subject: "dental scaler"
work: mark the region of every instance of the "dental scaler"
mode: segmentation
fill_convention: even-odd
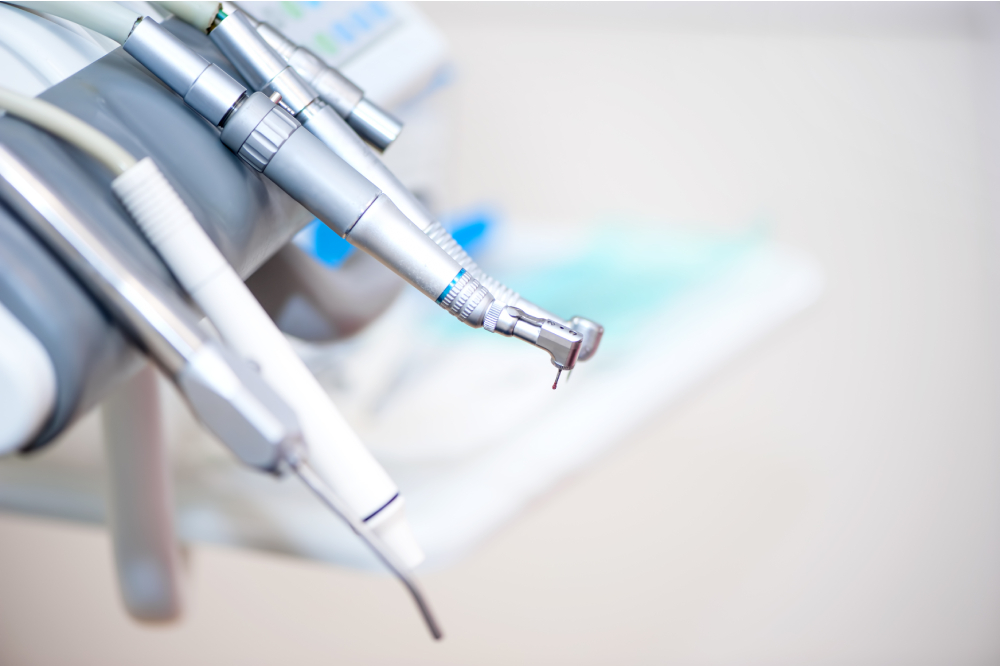
[[[578,358],[585,361],[595,353],[604,328],[592,321],[579,317],[567,322],[528,302],[515,292],[484,273],[464,250],[343,119],[277,51],[275,45],[292,55],[299,52],[289,50],[290,42],[269,26],[255,21],[239,9],[234,8],[231,14],[221,10],[207,28],[209,36],[252,87],[267,94],[279,94],[281,104],[302,123],[304,127],[384,193],[414,225],[458,263],[469,276],[480,284],[488,284],[494,300],[484,315],[483,326],[487,331],[521,339],[547,351],[557,371],[555,389],[561,371],[572,371]],[[190,3],[160,2],[165,9],[184,11]],[[204,2],[195,4],[217,7],[217,3]]]
[[[198,317],[174,294],[142,279],[116,251],[93,232],[93,226],[59,198],[40,177],[0,144],[0,197],[70,269],[100,303],[104,305],[135,344],[158,364],[176,386],[198,419],[246,465],[277,475],[291,470],[376,553],[380,560],[398,576],[414,598],[434,638],[441,638],[441,631],[409,569],[369,526],[317,475],[309,464],[307,448],[295,413],[250,364],[210,338],[198,325]],[[94,149],[108,166],[126,171],[135,166],[134,159],[122,150],[101,151],[99,145],[107,138],[93,130],[81,134],[75,131],[88,127],[78,121],[57,128],[72,134],[80,147]],[[57,111],[39,121],[53,128],[61,120]],[[29,99],[25,107],[32,112],[45,108],[43,103]],[[18,101],[4,96],[4,106],[10,110]],[[26,116],[22,107],[17,115]]]

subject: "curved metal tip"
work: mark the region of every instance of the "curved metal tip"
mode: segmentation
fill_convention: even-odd
[[[349,525],[352,530],[358,535],[403,584],[411,594],[433,638],[438,641],[443,638],[443,633],[421,589],[406,567],[402,565],[390,548],[335,494],[327,486],[304,460],[295,454],[288,458],[288,464],[304,483],[336,514]]]

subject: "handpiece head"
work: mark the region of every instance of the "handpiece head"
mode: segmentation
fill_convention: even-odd
[[[535,317],[516,307],[494,303],[487,312],[484,322],[484,328],[488,331],[519,338],[545,350],[550,354],[552,364],[561,371],[568,371],[573,369],[579,356],[584,339],[583,335],[568,327],[548,319]]]
[[[596,322],[580,316],[575,316],[569,322],[572,329],[583,336],[583,341],[578,358],[579,361],[586,361],[593,357],[599,347],[604,331],[604,327]]]

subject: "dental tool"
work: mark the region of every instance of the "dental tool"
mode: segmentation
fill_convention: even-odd
[[[312,463],[322,477],[375,532],[396,551],[401,560],[411,568],[423,561],[423,554],[405,518],[404,499],[395,484],[353,431],[314,377],[199,224],[150,157],[136,162],[135,158],[107,136],[56,106],[0,88],[0,106],[75,144],[106,164],[116,176],[110,187],[187,292],[211,320],[227,344],[258,365],[264,378],[295,411],[310,449]]]
[[[219,68],[198,55],[154,21],[133,13],[132,29],[124,43],[124,49],[174,91],[207,120],[222,129],[220,140],[249,166],[262,173],[342,237],[367,252],[464,323],[474,328],[481,327],[494,297],[444,251],[412,225],[390,200],[309,132],[303,131],[300,123],[265,94],[255,93],[247,97],[247,90]],[[60,15],[66,2],[7,2],[39,12]],[[100,12],[105,3],[90,1],[94,13]],[[121,34],[125,26],[118,25],[106,34]],[[104,27],[97,21],[85,27]]]
[[[329,66],[319,57],[307,49],[298,46],[269,24],[259,22],[245,12],[246,17],[267,41],[319,94],[365,141],[381,152],[385,150],[399,135],[403,127],[401,122],[366,97],[363,90],[347,78],[335,68]],[[192,1],[186,2],[165,1],[152,3],[208,34],[218,19],[218,12],[222,9],[231,14],[235,6],[230,3]]]
[[[176,296],[145,281],[40,179],[4,146],[0,146],[0,194],[5,202],[68,267],[102,305],[107,308],[137,346],[157,362],[166,374],[174,381],[196,415],[244,463],[269,472],[278,470],[287,449],[298,447],[300,436],[294,415],[245,362],[215,342],[198,328],[196,316]]]
[[[406,218],[390,199],[309,131],[303,132],[301,123],[276,103],[295,111],[314,126],[320,122],[342,126],[359,146],[368,149],[346,125],[258,35],[237,10],[232,25],[256,45],[256,50],[280,73],[270,82],[282,81],[281,90],[274,86],[247,97],[245,89],[219,68],[198,55],[154,21],[133,13],[133,26],[123,44],[125,50],[182,97],[188,105],[222,130],[221,141],[251,167],[264,174],[342,237],[373,256],[464,323],[476,329],[501,318],[504,305],[496,302],[491,293],[447,252]],[[521,309],[503,311],[504,320],[518,319],[522,325],[501,332],[546,350],[558,372],[573,369],[584,338],[565,324],[557,324],[547,329],[520,317]],[[59,16],[64,2],[17,2],[8,3]],[[126,26],[117,25],[106,34],[121,35]],[[93,12],[98,14],[103,3],[90,3]],[[73,15],[87,17],[88,13],[75,10]],[[132,20],[116,13],[122,23]],[[107,27],[95,20],[94,29]]]
[[[560,372],[573,370],[578,357],[587,358],[595,353],[604,329],[597,323],[578,317],[571,322],[566,322],[524,300],[515,292],[485,274],[445,229],[379,159],[351,128],[285,60],[258,32],[247,15],[238,8],[229,13],[220,11],[208,28],[208,35],[252,87],[266,94],[280,94],[281,103],[303,126],[392,200],[402,213],[481,284],[487,282],[504,297],[493,294],[494,300],[482,324],[487,331],[516,337],[547,351],[557,371],[556,387]],[[573,329],[578,322],[587,335],[582,335]],[[506,326],[498,330],[495,326],[501,319]],[[161,3],[166,6],[185,3]]]
[[[94,297],[108,310],[132,341],[159,365],[177,387],[196,416],[245,464],[269,473],[281,474],[290,469],[333,511],[343,519],[408,588],[435,639],[441,637],[440,629],[409,570],[370,528],[319,478],[308,463],[305,444],[294,412],[258,375],[250,363],[233,354],[198,328],[196,316],[176,295],[142,279],[136,271],[92,230],[91,226],[67,205],[41,179],[4,146],[0,144],[0,197],[75,275]]]

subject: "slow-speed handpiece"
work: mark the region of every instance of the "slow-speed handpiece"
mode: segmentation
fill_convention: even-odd
[[[572,370],[578,358],[589,358],[596,350],[604,328],[580,317],[568,323],[525,301],[516,293],[485,274],[416,198],[394,175],[330,105],[326,104],[316,90],[264,39],[271,32],[255,30],[252,20],[241,10],[235,9],[230,13],[220,12],[207,29],[210,37],[253,88],[266,94],[279,96],[281,105],[326,146],[383,192],[421,233],[435,243],[463,269],[458,280],[479,284],[487,280],[505,295],[505,299],[496,298],[489,307],[498,310],[508,305],[520,306],[504,312],[504,320],[518,319],[520,323],[516,337],[547,351],[558,371]],[[416,243],[417,237],[411,232],[406,242]],[[573,328],[577,322],[582,325],[582,335]],[[503,327],[497,333],[511,335]],[[224,142],[228,130],[223,131]]]
[[[294,118],[263,93],[246,96],[246,90],[216,66],[207,62],[151,19],[140,20],[124,43],[124,49],[185,99],[186,104],[222,129],[221,141],[251,167],[265,175],[346,240],[373,256],[461,321],[473,327],[480,327],[493,297],[438,246],[413,226],[385,195],[310,133]]]

